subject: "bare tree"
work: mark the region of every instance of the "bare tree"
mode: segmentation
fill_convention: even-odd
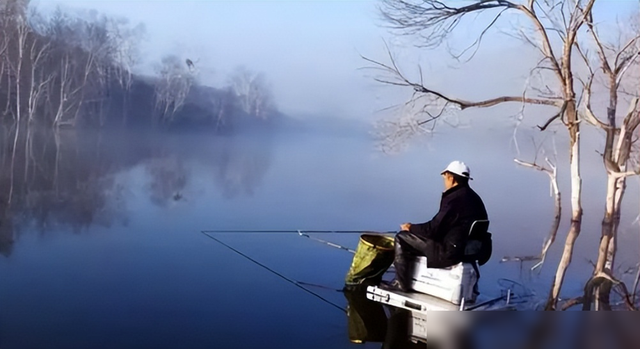
[[[6,67],[8,62],[7,54],[8,50],[10,35],[5,35],[9,33],[7,20],[5,16],[4,12],[0,12],[0,29],[4,35],[0,39],[0,86],[2,86],[2,81],[6,71]],[[6,81],[10,81],[10,77],[8,77]],[[7,105],[9,99],[7,97]],[[6,89],[9,90],[9,88]]]
[[[430,110],[444,110],[450,108],[464,109],[489,107],[509,102],[556,107],[557,111],[541,121],[539,128],[544,131],[552,122],[559,120],[563,122],[569,135],[569,155],[571,182],[571,223],[560,262],[550,292],[546,308],[555,309],[564,278],[573,253],[574,244],[581,231],[582,213],[581,197],[582,185],[580,170],[580,128],[579,101],[575,88],[575,71],[573,61],[578,35],[584,32],[583,27],[589,22],[595,0],[555,1],[541,1],[531,0],[519,2],[504,0],[489,0],[464,2],[429,0],[382,0],[382,14],[392,28],[406,35],[417,35],[420,39],[419,47],[433,48],[445,42],[461,23],[471,16],[483,13],[490,14],[491,18],[484,16],[475,18],[486,21],[475,42],[462,53],[480,45],[483,38],[505,13],[519,15],[528,22],[514,33],[537,49],[542,58],[533,70],[542,72],[555,81],[551,86],[545,85],[535,89],[537,97],[529,97],[525,94],[500,96],[480,101],[472,101],[448,95],[427,84],[423,76],[416,80],[411,80],[402,73],[391,55],[389,64],[367,59],[375,67],[384,72],[387,77],[377,79],[384,83],[410,88],[415,92],[409,102],[424,105],[420,112],[422,124],[434,122],[440,118],[439,113]]]
[[[9,38],[10,40],[11,35],[6,35],[10,33],[8,26],[7,19],[4,17],[5,13],[0,13],[2,16],[1,28],[3,35],[0,39],[0,86],[2,86],[2,82],[6,72],[9,61],[8,56]],[[4,114],[6,114],[9,108],[10,95],[11,91],[11,83],[10,85],[11,78],[10,74],[6,74],[7,78],[7,86],[6,84],[7,93],[5,109]]]
[[[238,67],[229,79],[230,85],[239,101],[242,110],[249,115],[265,119],[272,106],[272,98],[265,78],[262,73],[256,73],[243,67]]]
[[[27,49],[27,41],[30,31],[26,18],[22,16],[15,19],[17,20],[16,32],[16,57],[15,62],[12,61],[13,74],[15,75],[16,87],[16,119],[17,123],[21,122],[22,111],[21,108],[23,103],[21,94],[23,85],[21,84],[22,80],[23,71],[22,69]]]
[[[142,38],[145,31],[144,26],[139,25],[131,29],[127,27],[128,23],[126,19],[112,19],[109,23],[109,32],[112,39],[113,50],[111,54],[111,64],[113,65],[115,78],[119,85],[124,90],[123,97],[123,125],[127,122],[128,97],[133,81],[133,76],[132,71],[138,60],[138,55],[137,44]]]
[[[144,28],[140,26],[130,29],[126,20],[110,18],[93,12],[79,13],[75,16],[58,9],[51,14],[43,15],[34,10],[27,11],[28,0],[9,0],[0,2],[0,88],[2,96],[4,115],[12,117],[15,122],[27,119],[31,122],[37,119],[45,120],[57,128],[64,126],[75,126],[81,121],[94,122],[97,115],[100,125],[104,123],[102,111],[110,104],[105,103],[110,97],[111,88],[116,87],[126,100],[133,81],[131,70],[136,56],[135,46]]]
[[[75,126],[86,103],[98,99],[105,84],[104,71],[106,56],[109,48],[108,43],[108,36],[103,22],[93,22],[69,16],[58,9],[42,32],[52,41],[54,54],[51,55],[51,69],[56,72],[55,80],[51,83],[55,88],[55,94],[48,96],[49,101],[53,106],[52,125],[57,128],[64,126]]]
[[[73,78],[75,71],[75,66],[70,52],[65,52],[60,62],[60,66],[57,79],[58,93],[57,109],[53,118],[53,126],[57,128],[66,125],[74,125],[74,120],[65,117],[76,107],[76,101],[73,97],[81,90],[73,87]]]
[[[43,29],[43,33],[51,41],[52,49],[50,56],[50,64],[48,68],[55,72],[55,77],[49,86],[50,92],[46,97],[51,111],[51,122],[54,128],[59,128],[65,126],[74,126],[76,119],[76,112],[80,106],[84,86],[83,81],[88,78],[88,73],[93,65],[94,55],[86,54],[80,46],[84,30],[83,24],[79,19],[71,17],[58,8]]]
[[[548,251],[551,246],[555,241],[561,220],[562,212],[562,207],[561,192],[558,184],[557,167],[555,161],[551,161],[543,152],[545,165],[541,165],[537,163],[537,155],[533,162],[529,162],[518,159],[513,159],[516,163],[522,166],[546,173],[549,177],[551,193],[554,198],[554,214],[551,227],[547,236],[543,244],[542,250],[539,256],[531,259],[540,261],[530,268],[533,270],[543,265]],[[557,153],[554,153],[554,160],[557,158]],[[554,143],[554,152],[556,151],[555,142]]]
[[[156,83],[155,92],[156,106],[156,110],[160,112],[159,122],[171,122],[176,112],[181,109],[192,86],[196,78],[181,59],[174,55],[163,57],[161,66],[157,69],[159,77]]]
[[[599,29],[595,26],[592,13],[587,23],[590,41],[585,40],[577,47],[588,72],[584,87],[585,120],[605,132],[605,143],[602,155],[604,166],[607,172],[607,188],[605,210],[602,222],[602,231],[597,260],[594,270],[594,277],[603,273],[612,274],[616,250],[618,228],[620,221],[620,209],[626,186],[626,177],[640,173],[640,167],[630,162],[633,143],[637,140],[636,130],[640,124],[640,106],[638,102],[640,85],[635,77],[629,73],[640,68],[640,29],[630,33],[619,33],[617,43],[608,43],[602,39]],[[605,112],[600,113],[593,107],[591,102],[594,91],[594,82],[599,76],[603,78],[608,94],[608,104]],[[596,300],[596,305],[601,301],[608,303],[608,291],[600,292]],[[619,108],[620,101],[629,103],[626,113],[621,115]],[[596,52],[595,57],[589,54],[589,46]],[[599,113],[606,117],[598,117]]]
[[[16,124],[16,129],[14,139],[11,166],[11,185],[10,187],[8,203],[10,204],[13,196],[14,182],[14,170],[16,154],[16,150],[18,145],[18,140],[20,135],[22,120],[22,106],[23,102],[22,97],[22,89],[23,85],[21,84],[23,72],[22,69],[27,49],[27,41],[30,31],[25,15],[22,13],[15,18],[16,29],[15,48],[16,55],[15,60],[10,60],[10,66],[12,69],[12,73],[15,77],[16,93],[16,114],[15,118]]]
[[[220,130],[228,125],[230,121],[230,115],[232,115],[235,108],[237,100],[234,93],[231,88],[226,88],[220,93],[216,95],[211,98],[212,108],[213,112],[211,121],[214,126],[216,131]]]
[[[42,63],[46,58],[50,47],[49,44],[42,44],[35,37],[31,44],[30,55],[30,84],[28,106],[28,118],[29,122],[33,122],[35,113],[40,104],[41,97],[49,83],[53,79],[53,75],[47,74],[42,68]]]

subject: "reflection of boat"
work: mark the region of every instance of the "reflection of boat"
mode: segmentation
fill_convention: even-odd
[[[343,291],[344,295],[348,302],[347,312],[348,318],[348,330],[349,338],[352,343],[379,342],[383,342],[387,329],[387,316],[382,304],[367,299],[366,294],[366,289],[367,285],[358,285],[360,286],[346,287]]]
[[[367,284],[362,285],[345,287],[344,292],[345,296],[348,301],[347,316],[348,314],[348,328],[349,338],[352,343],[369,343],[376,342],[383,343],[382,348],[387,349],[400,348],[405,349],[418,348],[422,348],[425,346],[416,340],[412,340],[410,336],[412,312],[399,308],[389,309],[385,310],[382,304],[366,298],[366,290]]]
[[[389,291],[379,287],[364,284],[357,286],[345,287],[344,294],[348,301],[347,311],[349,340],[353,343],[382,342],[382,349],[401,349],[424,348],[424,343],[438,344],[442,347],[459,348],[473,338],[474,329],[470,321],[475,319],[459,311],[459,306],[439,298],[417,292],[406,293]],[[502,310],[511,309],[503,299],[502,302],[492,302],[482,305],[476,309],[491,310]]]

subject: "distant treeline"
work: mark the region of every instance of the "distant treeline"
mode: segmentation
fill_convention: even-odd
[[[143,26],[131,27],[126,19],[112,18],[92,12],[81,15],[72,15],[59,10],[46,15],[29,8],[29,0],[3,0],[0,5],[0,120],[5,123],[36,123],[58,128],[100,128],[117,126],[170,128],[205,127],[221,131],[233,129],[241,125],[261,124],[271,122],[279,116],[263,76],[244,69],[238,69],[229,79],[229,85],[221,89],[201,85],[198,80],[199,71],[198,62],[172,55],[165,56],[157,67],[155,76],[142,76],[133,74],[132,69],[138,59],[137,48],[144,32]]]

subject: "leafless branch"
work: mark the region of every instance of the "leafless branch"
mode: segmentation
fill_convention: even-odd
[[[638,286],[638,285],[640,282],[640,266],[639,264],[638,269],[633,286],[632,291],[632,299],[635,300],[637,296]]]
[[[615,81],[617,86],[618,86],[628,70],[633,64],[635,62],[640,58],[640,49],[638,49],[638,51],[628,56],[620,62],[619,63],[616,67],[616,79]]]
[[[613,72],[607,58],[605,50],[602,44],[596,28],[594,27],[593,22],[592,14],[590,13],[589,18],[586,22],[589,30],[588,31],[591,35],[595,43],[597,48],[597,52],[600,58],[601,62],[601,66],[605,74],[611,75]]]
[[[555,114],[551,117],[541,126],[538,125],[539,130],[542,131],[546,130],[551,123],[555,120],[562,117],[563,116],[566,109],[566,103],[563,103],[561,107],[559,112]]]
[[[593,72],[592,71],[586,84],[583,88],[583,97],[585,109],[585,120],[590,123],[603,129],[608,129],[609,126],[603,122],[596,116],[591,107],[591,103],[592,85],[594,78]]]
[[[541,260],[530,269],[535,270],[543,264],[545,260],[547,252],[555,240],[560,223],[562,210],[561,203],[561,194],[557,179],[557,166],[552,163],[548,157],[545,157],[545,161],[549,167],[549,168],[538,164],[534,162],[527,162],[517,159],[513,159],[516,163],[524,167],[531,168],[545,173],[549,176],[550,184],[553,193],[555,204],[554,203],[555,210],[553,222],[552,226],[546,239],[545,240],[541,253],[538,258]]]
[[[440,45],[458,25],[466,15],[492,9],[502,9],[501,13],[507,10],[516,10],[528,17],[540,35],[543,46],[543,54],[550,62],[553,70],[559,79],[563,78],[561,70],[544,26],[536,14],[532,2],[529,7],[504,0],[476,0],[471,3],[463,2],[461,6],[450,6],[445,1],[431,0],[383,0],[381,8],[382,16],[390,25],[394,29],[405,35],[417,35],[424,39],[424,47],[432,47]],[[486,30],[494,25],[498,16],[486,26]]]
[[[561,311],[565,311],[569,309],[574,306],[578,305],[582,305],[584,301],[583,297],[577,297],[575,298],[569,299],[563,303],[562,308],[561,306]]]
[[[470,4],[457,7],[448,5],[444,1],[428,0],[423,1],[401,0],[383,0],[381,7],[382,16],[390,24],[391,28],[395,29],[403,34],[412,35],[420,35],[425,41],[424,45],[431,46],[439,45],[457,26],[465,15],[476,12],[499,8],[507,9],[516,6],[510,2],[502,0],[476,1]]]
[[[491,22],[483,29],[481,33],[476,40],[459,54],[452,56],[457,60],[467,53],[470,49],[474,48],[474,51],[466,61],[467,62],[473,58],[477,52],[483,39],[485,35],[493,26],[498,20],[503,13],[509,9],[506,8],[501,10]]]
[[[562,103],[556,100],[533,98],[524,98],[521,96],[504,96],[478,101],[470,101],[451,97],[418,83],[410,81],[398,68],[394,58],[389,54],[391,63],[387,64],[362,56],[364,60],[372,64],[374,68],[378,69],[387,74],[391,75],[391,78],[377,78],[376,81],[387,84],[398,86],[410,87],[416,92],[427,95],[436,97],[447,103],[454,105],[462,110],[470,108],[485,108],[508,102],[516,102],[537,105],[543,105],[561,107]]]
[[[625,44],[619,51],[616,55],[614,62],[616,73],[619,73],[621,69],[624,69],[625,64],[630,60],[638,56],[640,53],[638,50],[637,44],[640,40],[640,35],[636,35]],[[632,53],[626,54],[629,49]]]
[[[553,172],[545,167],[537,164],[535,163],[526,162],[518,159],[514,159],[514,162],[524,167],[531,168],[539,171],[544,172],[550,175],[552,175]]]

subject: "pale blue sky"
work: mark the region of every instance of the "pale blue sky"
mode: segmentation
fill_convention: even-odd
[[[143,22],[147,27],[148,39],[143,46],[144,59],[141,68],[150,72],[153,63],[158,62],[161,56],[169,53],[197,61],[205,83],[221,87],[234,67],[242,65],[264,73],[271,82],[275,97],[281,109],[294,116],[308,114],[331,114],[344,117],[370,117],[373,112],[392,103],[400,91],[375,84],[367,72],[357,69],[366,65],[359,54],[383,60],[385,56],[383,39],[396,46],[398,41],[381,28],[375,0],[314,1],[292,0],[219,1],[215,0],[186,1],[118,0],[41,0],[40,7],[46,7],[56,4],[77,8],[93,8],[105,13],[128,17],[134,23]],[[448,84],[450,75],[472,77],[462,85],[471,88],[481,87],[487,78],[481,63],[464,68],[473,73],[446,72],[450,58],[441,53],[409,49],[396,49],[398,57],[415,65],[419,60],[434,72],[432,78],[439,83]],[[496,87],[518,86],[517,79],[527,73],[522,60],[512,47],[499,49],[500,64],[495,65],[495,48],[505,42],[502,36],[500,40],[484,41],[485,59],[504,73],[494,82]],[[599,2],[599,13],[608,17],[616,13],[626,15],[624,9],[637,6],[638,0],[610,0]],[[471,28],[460,28],[459,33],[462,37],[477,33]],[[461,82],[453,81],[450,86],[460,86]],[[475,72],[481,80],[473,79]]]

